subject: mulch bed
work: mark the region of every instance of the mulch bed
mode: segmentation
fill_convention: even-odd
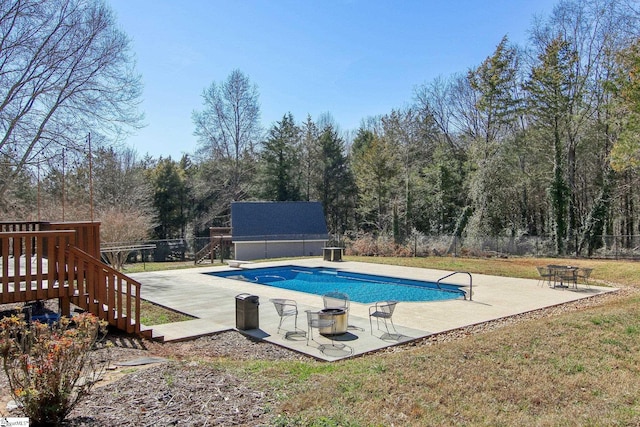
[[[269,425],[267,406],[273,403],[274,399],[262,390],[257,390],[245,381],[212,366],[204,366],[197,363],[168,362],[156,365],[131,374],[115,382],[94,390],[90,398],[80,403],[69,416],[67,426],[135,426],[178,425],[196,426],[213,425]]]
[[[309,360],[306,356],[268,343],[255,341],[235,331],[230,331],[190,341],[162,344],[145,341],[138,341],[125,336],[111,336],[110,340],[115,346],[108,350],[114,363],[149,356],[166,357],[168,361],[138,368],[121,367],[117,369],[134,371],[107,385],[94,388],[89,398],[79,404],[68,417],[68,426],[134,426],[179,425],[189,426],[220,425],[266,426],[271,425],[272,409],[276,403],[275,394],[270,390],[257,387],[254,380],[237,376],[216,367],[216,362],[222,358],[231,358],[235,360]]]

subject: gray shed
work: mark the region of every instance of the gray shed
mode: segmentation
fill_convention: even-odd
[[[320,202],[232,202],[231,207],[232,242],[234,246],[235,259],[242,260],[297,256],[322,256],[322,250],[329,238],[323,210]]]

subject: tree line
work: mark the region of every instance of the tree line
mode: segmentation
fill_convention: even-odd
[[[89,212],[103,222],[104,240],[117,241],[141,239],[148,230],[157,239],[207,235],[209,226],[229,226],[230,202],[241,200],[321,200],[332,235],[357,237],[361,233],[390,236],[399,244],[416,235],[544,237],[555,253],[590,253],[602,245],[602,235],[639,235],[638,169],[640,165],[640,41],[639,10],[634,2],[619,0],[560,1],[548,17],[534,21],[527,46],[514,45],[506,35],[484,61],[463,73],[440,77],[416,86],[409,104],[380,116],[364,118],[356,131],[343,132],[329,113],[315,119],[309,116],[299,121],[289,112],[265,131],[261,126],[258,87],[239,69],[204,90],[202,107],[193,113],[194,130],[199,142],[197,151],[180,159],[146,157],[139,159],[133,151],[107,143],[110,129],[104,123],[95,134],[97,148],[88,156],[84,143],[78,144],[67,134],[64,155],[44,156],[55,147],[36,134],[27,140],[11,134],[2,141],[16,141],[0,148],[3,158],[0,193],[3,211],[19,217],[32,218],[38,205],[38,217],[86,219]],[[112,121],[136,126],[138,117],[123,106],[116,111],[129,116]],[[95,100],[130,107],[136,96],[135,90],[122,100]],[[18,109],[0,110],[5,130]],[[6,65],[1,65],[0,82],[3,91],[9,92]],[[45,147],[36,152],[24,142],[35,141]],[[128,64],[125,53],[117,58],[120,67]],[[73,0],[54,0],[67,4],[84,3]],[[2,17],[0,29],[10,28]],[[3,9],[13,2],[1,2]]]

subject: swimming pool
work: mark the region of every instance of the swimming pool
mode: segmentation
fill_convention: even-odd
[[[464,298],[465,292],[457,286],[453,285],[383,276],[349,272],[323,267],[314,268],[310,267],[285,266],[281,267],[271,267],[207,273],[215,276],[255,283],[285,289],[321,295],[334,291],[339,291],[347,294],[353,302],[370,303],[387,300],[406,301],[434,301]]]

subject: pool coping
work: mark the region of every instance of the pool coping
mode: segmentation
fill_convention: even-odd
[[[284,321],[282,332],[277,332],[279,318],[269,298],[289,298],[297,301],[299,312],[297,321],[298,329],[307,331],[305,310],[317,310],[322,308],[321,296],[218,277],[206,273],[233,269],[226,266],[208,266],[190,269],[172,270],[131,274],[130,276],[141,283],[141,298],[196,317],[196,320],[153,326],[154,333],[164,336],[165,341],[185,340],[236,329],[236,296],[245,292],[259,296],[259,328],[241,332],[254,338],[267,341],[322,360],[331,361],[363,354],[447,331],[562,304],[617,290],[598,286],[581,286],[576,289],[556,289],[542,285],[536,280],[473,274],[473,301],[459,299],[428,302],[400,302],[392,318],[401,336],[387,336],[385,330],[370,329],[369,304],[351,303],[349,318],[350,331],[341,343],[349,347],[348,351],[324,353],[318,349],[318,345],[329,342],[322,337],[317,337],[320,344],[297,339],[287,339],[286,332],[294,329],[291,318]],[[345,261],[332,263],[315,257],[283,261],[255,263],[243,268],[253,268],[288,265],[338,268],[343,270],[419,280],[435,281],[451,272],[442,270]],[[454,278],[451,283],[464,283],[464,279]]]

